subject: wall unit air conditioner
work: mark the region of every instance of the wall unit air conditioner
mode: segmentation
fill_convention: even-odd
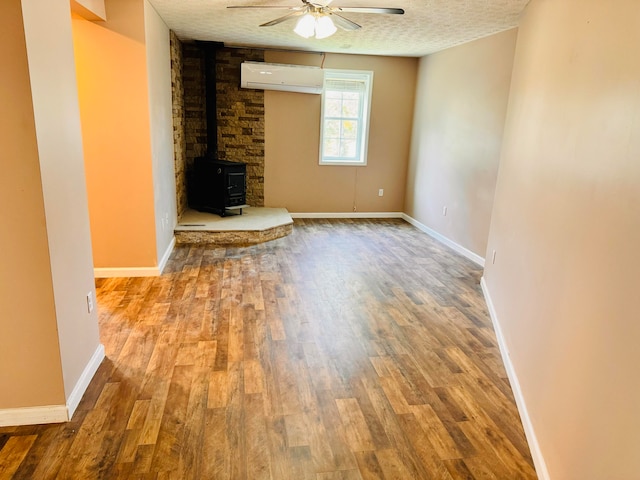
[[[241,65],[241,88],[284,91],[304,93],[318,94],[322,93],[324,78],[324,70],[318,67],[280,64],[273,64],[261,62],[243,62]]]

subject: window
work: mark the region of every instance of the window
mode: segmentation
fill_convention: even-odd
[[[367,152],[369,121],[373,72],[334,70],[326,70],[322,100],[320,158],[320,165],[356,165],[363,166],[367,164]]]

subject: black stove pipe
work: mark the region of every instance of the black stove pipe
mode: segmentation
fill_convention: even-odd
[[[206,117],[207,133],[207,150],[206,157],[209,159],[218,159],[217,115],[216,82],[217,84],[216,69],[216,55],[218,48],[224,47],[222,42],[198,42],[204,50],[204,73],[206,102],[205,103],[206,109],[205,113]]]

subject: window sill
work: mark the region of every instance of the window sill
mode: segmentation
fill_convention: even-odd
[[[329,161],[321,161],[320,160],[319,165],[324,166],[359,166],[364,167],[362,166],[367,166],[367,162],[351,162],[337,161],[333,162]]]

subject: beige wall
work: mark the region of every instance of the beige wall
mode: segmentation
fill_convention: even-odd
[[[0,237],[1,265],[0,272],[0,352],[0,409],[20,409],[24,407],[38,407],[63,406],[75,395],[77,400],[82,394],[82,379],[93,356],[100,349],[96,312],[88,313],[85,299],[88,293],[94,294],[91,248],[72,42],[69,3],[65,0],[32,0],[28,2],[10,0],[0,5],[0,20],[4,41],[0,42],[5,62],[1,79],[0,142],[6,150],[3,156],[2,195],[4,233]],[[3,422],[10,422],[14,417],[4,411]]]
[[[70,6],[73,13],[89,20],[106,20],[106,12],[104,0],[70,0]]]
[[[0,409],[30,406],[63,404],[65,400],[59,349],[57,342],[55,309],[51,269],[47,240],[46,224],[27,57],[20,0],[0,1],[0,28],[3,33],[3,40],[0,44],[0,56],[3,60],[3,72],[0,77],[0,143],[3,149],[0,182],[0,215],[3,227],[0,231]]]
[[[157,267],[158,263],[152,156],[152,146],[150,124],[150,104],[145,38],[144,0],[109,0],[105,2],[108,21],[95,23],[82,19],[73,19],[73,30],[86,169],[94,257],[94,267],[101,268]]]
[[[505,115],[507,106],[517,29],[504,32],[424,57],[420,61],[405,208],[405,213],[424,225],[459,245],[481,257],[485,255],[499,161]]]
[[[265,91],[265,206],[285,207],[292,212],[353,212],[354,208],[359,212],[401,212],[403,209],[417,66],[418,61],[414,58],[363,56],[327,54],[324,63],[325,68],[368,70],[374,71],[372,104],[367,167],[319,166],[320,95]],[[264,61],[277,63],[321,65],[322,55],[266,51]],[[378,197],[379,188],[384,188],[384,197]]]
[[[158,257],[156,261],[160,262],[162,256],[172,244],[174,227],[177,223],[177,215],[174,158],[171,77],[171,63],[169,29],[149,2],[144,0],[144,21],[147,68],[152,162],[153,188],[156,246]]]
[[[640,317],[637,298],[640,253],[640,57],[636,52],[640,39],[640,3],[634,0],[603,2],[599,0],[532,0],[520,25],[504,143],[487,251],[497,250],[495,265],[486,265],[485,278],[519,383],[534,432],[552,480],[636,479],[640,471],[640,384],[638,370],[640,363]]]
[[[58,333],[62,362],[66,399],[70,396],[93,355],[99,347],[97,312],[88,313],[86,299],[88,292],[95,298],[95,293],[81,132],[69,5],[65,0],[31,0],[23,3],[23,10],[33,102],[47,225],[47,233],[53,280]]]

